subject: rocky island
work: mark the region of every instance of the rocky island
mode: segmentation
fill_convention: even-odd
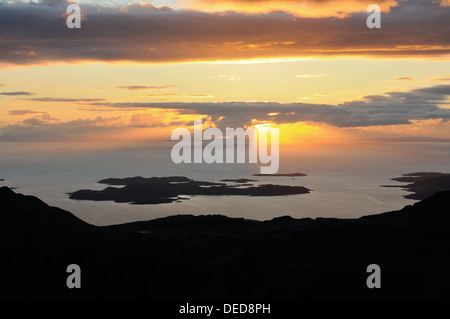
[[[404,185],[385,185],[382,187],[398,187],[413,193],[404,196],[405,198],[417,200],[421,200],[426,198],[434,194],[438,191],[445,190],[450,190],[450,174],[431,172],[415,172],[417,173],[403,174],[402,177],[395,178],[391,179],[398,182],[405,182],[410,184]]]
[[[121,188],[108,187],[101,191],[87,190],[81,190],[71,193],[69,198],[76,200],[111,201],[123,203],[140,204],[152,204],[171,203],[176,201],[190,199],[181,195],[194,196],[279,196],[305,194],[311,192],[307,188],[300,186],[275,185],[269,184],[255,186],[241,185],[229,185],[225,183],[218,183],[192,180],[186,177],[153,177],[149,178],[137,177],[118,179],[112,178],[99,181],[98,183],[117,186],[125,186]]]

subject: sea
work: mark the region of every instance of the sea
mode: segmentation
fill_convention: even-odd
[[[5,179],[0,185],[16,188],[15,192],[36,196],[48,204],[71,212],[82,220],[94,225],[102,226],[149,220],[180,214],[203,215],[215,214],[263,221],[287,215],[297,218],[355,218],[399,209],[416,202],[403,197],[409,193],[401,188],[385,188],[380,185],[404,185],[391,179],[407,173],[420,172],[450,172],[450,143],[442,142],[423,143],[399,142],[380,145],[323,145],[313,150],[298,149],[281,155],[279,173],[305,173],[306,177],[255,177],[260,171],[260,164],[175,164],[171,161],[170,148],[138,145],[79,148],[69,148],[64,145],[38,145],[34,143],[0,143],[0,179]],[[304,186],[311,190],[310,194],[262,197],[232,196],[196,196],[181,202],[152,205],[134,205],[126,203],[102,202],[71,200],[68,194],[81,189],[101,190],[108,186],[97,183],[102,179],[131,177],[135,176],[151,177],[184,176],[196,180],[218,182],[224,179],[255,179],[254,185],[271,184]]]

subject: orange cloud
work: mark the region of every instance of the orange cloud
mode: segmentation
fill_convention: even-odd
[[[416,81],[414,78],[408,77],[400,77],[402,78],[398,78],[394,81],[409,81],[411,82]]]
[[[117,88],[125,89],[130,90],[158,90],[171,88],[176,86],[174,85],[165,85],[163,86],[118,86]]]
[[[344,17],[300,17],[295,14],[283,12],[261,13],[256,12],[248,13],[221,12],[217,13],[188,10],[163,9],[135,4],[132,11],[118,8],[101,8],[94,5],[85,5],[86,18],[82,29],[75,31],[62,27],[57,7],[44,7],[22,3],[5,4],[0,7],[0,15],[9,17],[0,26],[0,65],[31,65],[59,63],[76,63],[100,61],[110,63],[130,62],[141,63],[157,63],[203,61],[220,61],[281,58],[285,59],[324,56],[418,57],[433,56],[446,57],[450,55],[450,43],[448,37],[450,26],[448,20],[450,9],[430,0],[422,1],[402,1],[389,12],[382,14],[382,29],[368,29],[366,25],[367,14],[363,9],[367,3],[358,1],[358,10]],[[335,1],[314,2],[280,1],[285,4],[315,4],[327,9]],[[256,1],[232,1],[257,7],[266,3],[272,5],[279,1]],[[210,1],[217,4],[222,1]]]
[[[373,2],[363,0],[185,0],[181,2],[193,9],[214,12],[219,12],[230,11],[250,13],[266,13],[276,11],[288,12],[303,17],[330,17],[328,16],[342,17],[346,16],[353,12],[366,12],[367,6]],[[376,3],[381,6],[382,11],[388,11],[393,7],[398,6],[397,0],[381,0]]]
[[[445,75],[441,77],[436,77],[428,80],[431,81],[450,81],[450,75]]]

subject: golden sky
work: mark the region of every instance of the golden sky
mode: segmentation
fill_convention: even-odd
[[[69,30],[65,24],[65,12],[68,2],[61,0],[47,0],[35,2],[0,1],[0,142],[35,141],[108,141],[115,142],[168,140],[172,129],[191,125],[194,119],[204,119],[208,125],[220,127],[238,127],[269,123],[281,128],[281,143],[294,146],[318,143],[361,143],[366,140],[379,141],[449,141],[450,95],[450,10],[446,2],[426,1],[380,1],[382,22],[382,29],[368,29],[366,23],[368,2],[357,0],[328,1],[206,0],[159,1],[153,3],[112,1],[79,1],[83,13],[82,28]]]

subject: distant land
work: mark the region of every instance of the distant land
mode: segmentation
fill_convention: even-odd
[[[406,182],[411,184],[403,185],[383,185],[383,187],[399,187],[405,190],[412,192],[413,193],[403,196],[408,199],[421,200],[426,198],[434,194],[438,191],[445,190],[450,190],[450,174],[431,172],[416,172],[418,173],[403,174],[402,177],[394,178],[392,180],[400,182]]]
[[[449,265],[450,247],[450,191],[440,192],[420,202],[397,211],[354,219],[297,219],[287,216],[263,222],[215,215],[197,217],[189,215],[169,217],[150,221],[103,227],[92,226],[61,209],[49,206],[35,197],[18,194],[7,187],[0,187],[0,298],[136,298],[189,300],[226,298],[239,299],[262,299],[273,298],[296,299],[361,299],[450,298],[450,269]],[[81,266],[82,289],[68,289],[66,267],[74,263]],[[368,289],[366,285],[368,274],[366,270],[371,263],[381,266],[382,289]]]
[[[287,174],[255,174],[251,176],[269,177],[302,177],[307,176],[307,174],[299,173],[291,173]]]
[[[69,194],[69,199],[80,200],[105,201],[112,201],[120,203],[128,203],[141,205],[148,204],[155,204],[170,203],[183,200],[189,200],[181,195],[196,196],[202,195],[205,196],[277,196],[294,195],[310,193],[310,190],[301,186],[277,185],[268,184],[241,188],[245,185],[229,185],[225,183],[218,183],[192,180],[186,177],[177,177],[153,177],[149,178],[139,177],[134,177],[119,179],[115,178],[111,178],[99,181],[98,183],[117,186],[121,184],[124,188],[108,187],[101,191],[91,190],[79,190]]]
[[[256,182],[259,180],[245,179],[223,179],[225,180],[221,180],[221,182],[231,182],[243,184],[244,183],[252,182]]]

